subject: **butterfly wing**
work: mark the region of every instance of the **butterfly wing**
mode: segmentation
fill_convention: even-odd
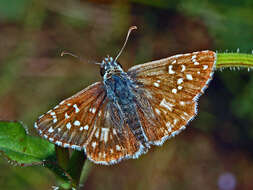
[[[136,81],[142,88],[144,92],[142,98],[149,102],[152,112],[155,116],[153,119],[147,119],[147,115],[142,107],[143,106],[138,106],[138,113],[143,127],[147,137],[152,144],[160,145],[169,137],[176,135],[183,129],[189,121],[193,119],[197,112],[197,100],[207,86],[212,76],[216,58],[215,52],[209,51],[203,51],[199,52],[195,52],[190,54],[182,54],[136,66],[129,69],[128,73],[132,79]]]
[[[71,97],[63,101],[45,114],[39,117],[39,118],[35,124],[35,128],[37,129],[41,136],[60,146],[80,149],[85,145],[92,134],[92,126],[94,122],[95,117],[98,111],[105,100],[106,95],[104,90],[102,87],[102,83],[98,82],[88,87]]]
[[[108,164],[116,163],[124,158],[136,157],[143,152],[140,144],[135,139],[128,126],[123,126],[122,131],[118,131],[116,125],[126,125],[120,114],[108,100],[106,96],[106,93],[101,82],[98,82],[90,86],[73,96],[65,100],[42,116],[35,123],[35,127],[41,136],[45,138],[59,146],[81,150],[84,149],[89,159],[97,163]]]
[[[108,102],[109,103],[103,105],[100,117],[97,117],[95,126],[102,126],[100,127],[94,127],[94,134],[91,139],[89,144],[85,148],[87,155],[89,155],[92,161],[96,163],[106,164],[107,165],[116,163],[123,159],[130,158],[136,158],[144,152],[144,148],[137,140],[134,136],[129,127],[124,121],[120,121],[120,117],[118,112],[114,112],[115,108],[114,110],[112,103]],[[121,130],[120,132],[116,126],[121,124],[122,123]]]

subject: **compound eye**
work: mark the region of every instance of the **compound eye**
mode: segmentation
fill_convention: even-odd
[[[104,67],[100,67],[100,75],[103,77],[105,73],[105,68]]]

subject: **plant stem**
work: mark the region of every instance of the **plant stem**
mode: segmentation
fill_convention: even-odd
[[[248,67],[253,67],[253,54],[234,53],[217,53],[216,69],[217,68],[234,67],[245,67],[250,68]]]
[[[55,144],[55,148],[57,159],[59,166],[65,170],[67,170],[69,162],[69,150],[65,148],[60,147],[56,145]]]
[[[73,180],[73,187],[76,187],[74,188],[79,189],[80,178],[84,164],[87,158],[83,151],[74,151],[71,157],[68,167],[68,172],[71,176]]]
[[[80,179],[80,183],[82,183],[82,185],[85,184],[86,181],[88,177],[89,173],[92,168],[93,164],[91,161],[87,160],[84,165],[81,175]]]
[[[70,160],[69,155],[69,149],[63,148],[56,145],[55,146],[55,150],[57,159],[57,163],[60,167],[62,169],[66,172],[65,174],[67,174],[67,170],[69,165]],[[70,190],[73,182],[72,176],[69,175],[69,177],[71,180],[69,181],[65,179],[62,179],[60,175],[60,177],[58,177],[57,182],[59,186],[63,189],[67,190],[68,189]],[[55,174],[57,174],[56,172]]]

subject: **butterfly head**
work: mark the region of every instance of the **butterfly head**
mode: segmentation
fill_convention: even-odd
[[[102,62],[100,65],[100,73],[102,77],[107,78],[114,74],[118,74],[123,72],[122,66],[111,57],[107,56]]]

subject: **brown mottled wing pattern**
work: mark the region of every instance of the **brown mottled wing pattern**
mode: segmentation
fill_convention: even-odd
[[[141,107],[138,107],[138,113],[145,133],[148,139],[152,144],[161,145],[166,139],[179,133],[196,114],[197,99],[203,92],[212,76],[216,58],[215,52],[209,51],[201,51],[188,54],[182,54],[136,66],[129,69],[128,73],[130,77],[137,81],[144,90],[144,95],[148,100],[152,108],[153,114],[155,114],[155,118],[151,120],[146,118],[147,116]]]
[[[89,144],[85,147],[87,155],[96,163],[107,164],[113,164],[118,162],[122,159],[129,158],[136,158],[144,151],[140,144],[136,139],[130,129],[125,122],[124,124],[123,122],[122,131],[118,131],[115,126],[111,119],[112,115],[111,109],[109,105],[111,103],[106,103],[108,104],[103,104],[101,111],[101,115],[96,118],[96,122],[93,129],[94,130],[94,134],[91,139]]]
[[[117,117],[114,112],[114,116],[110,111],[109,106],[105,91],[101,82],[98,82],[84,89],[84,90],[65,100],[42,116],[35,122],[35,127],[41,136],[45,138],[59,146],[81,150],[84,149],[88,158],[96,163],[109,164],[116,163],[123,158],[133,157],[137,157],[142,150],[139,143],[135,139],[128,126],[123,126],[122,129],[121,134],[116,130],[111,120],[111,117]]]
[[[105,92],[102,87],[102,83],[98,82],[86,88],[82,91],[63,101],[45,114],[39,117],[39,118],[35,124],[35,128],[39,131],[40,135],[54,143],[60,146],[80,149],[84,146],[89,142],[89,138],[93,135],[92,127],[94,124],[96,115],[97,115],[100,108],[105,100]]]

